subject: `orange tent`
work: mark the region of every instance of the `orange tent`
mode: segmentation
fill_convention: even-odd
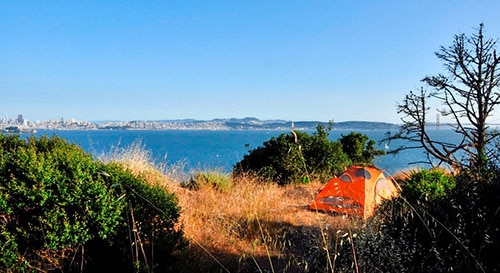
[[[380,203],[383,199],[388,199],[399,194],[395,182],[389,177],[384,175],[382,171],[372,166],[352,166],[338,177],[334,177],[318,194],[312,203],[309,208],[315,210],[322,210],[358,216],[365,218],[372,216],[376,205]]]

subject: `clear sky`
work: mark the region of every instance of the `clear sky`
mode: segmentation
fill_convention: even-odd
[[[324,121],[347,121],[354,120],[400,122],[395,105],[411,90],[420,89],[422,77],[445,71],[434,54],[441,45],[450,46],[456,33],[474,34],[480,23],[484,23],[487,37],[500,38],[500,0],[447,1],[367,1],[330,0],[240,1],[192,1],[186,0],[142,1],[112,0],[60,1],[22,1],[0,0],[0,115],[12,117],[22,114],[29,120],[72,118],[80,120],[122,120],[199,119],[256,117],[262,119],[272,119]]]

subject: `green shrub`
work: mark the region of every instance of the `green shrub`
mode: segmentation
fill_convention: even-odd
[[[62,270],[68,272],[95,267],[99,259],[103,260],[114,253],[100,253],[94,246],[107,246],[130,245],[129,241],[125,242],[131,228],[127,217],[133,209],[137,227],[146,234],[143,242],[151,242],[150,236],[155,235],[155,241],[171,243],[159,246],[167,249],[166,253],[172,252],[172,244],[177,245],[181,233],[171,228],[178,217],[178,208],[175,198],[164,191],[152,187],[119,166],[103,164],[77,146],[57,137],[46,137],[22,139],[18,136],[0,135],[0,270],[13,272]],[[115,253],[129,264],[135,262],[129,251]],[[155,264],[149,259],[149,265]]]
[[[2,228],[2,246],[9,247],[19,255],[14,263],[5,261],[0,267],[13,270],[19,266],[18,262],[33,267],[41,268],[62,267],[66,266],[64,257],[74,255],[88,242],[93,239],[106,239],[116,230],[124,204],[116,201],[116,194],[109,184],[103,183],[101,171],[103,165],[76,146],[72,145],[57,137],[52,138],[42,137],[38,140],[32,137],[25,141],[16,136],[8,136],[0,135],[0,212],[5,218]]]
[[[267,180],[274,181],[282,185],[284,184],[300,182],[308,182],[310,179],[315,180],[326,181],[334,175],[343,171],[345,167],[351,165],[359,160],[369,164],[374,156],[382,154],[384,152],[374,149],[374,142],[368,141],[368,137],[360,134],[352,133],[350,135],[341,137],[343,141],[332,141],[328,139],[330,130],[319,124],[316,132],[311,135],[300,131],[293,131],[287,134],[283,133],[277,137],[273,137],[268,141],[264,142],[262,146],[252,150],[239,162],[233,168],[233,174],[238,175],[245,173],[249,173]],[[355,149],[361,149],[361,157],[350,158],[352,154],[350,148]],[[347,144],[352,142],[352,146]]]
[[[199,172],[195,176],[191,178],[189,182],[183,184],[182,186],[192,189],[197,190],[203,186],[207,186],[215,188],[221,191],[226,191],[231,187],[233,183],[231,179],[228,175],[218,172]]]
[[[409,200],[415,200],[419,199],[430,200],[445,198],[454,189],[456,185],[454,176],[445,172],[444,170],[438,169],[423,169],[412,173],[406,181],[405,180],[402,188],[403,190],[402,194]]]

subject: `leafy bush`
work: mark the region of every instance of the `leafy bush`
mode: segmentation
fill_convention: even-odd
[[[40,268],[44,270],[65,266],[65,257],[73,257],[88,242],[93,239],[106,239],[116,230],[124,204],[116,201],[116,197],[110,185],[103,183],[101,171],[103,166],[76,146],[67,143],[61,139],[43,137],[37,140],[33,137],[25,141],[16,136],[0,135],[0,213],[4,219],[1,228],[2,238],[0,248],[8,248],[10,257],[16,252],[17,259],[2,260],[1,268],[13,270],[21,266]]]
[[[341,173],[345,167],[362,161],[369,164],[375,155],[379,155],[384,152],[374,149],[374,142],[364,143],[369,139],[366,136],[354,133],[342,137],[342,141],[332,141],[328,139],[330,129],[324,128],[326,127],[318,124],[316,132],[311,135],[304,132],[296,131],[286,134],[282,134],[277,137],[273,137],[268,141],[264,142],[262,146],[250,151],[243,159],[234,166],[233,173],[237,175],[244,173],[249,173],[267,180],[274,181],[282,185],[297,182],[308,182],[309,179],[316,180],[325,181],[331,178],[333,174]],[[353,150],[361,150],[361,155],[355,158]]]
[[[175,198],[165,192],[151,187],[119,166],[103,164],[77,146],[69,143],[58,137],[31,137],[25,141],[18,136],[0,135],[0,251],[0,270],[13,272],[62,270],[67,271],[96,267],[96,258],[104,259],[114,253],[110,252],[99,253],[95,246],[112,246],[127,245],[126,250],[130,250],[129,241],[125,241],[131,231],[128,216],[134,211],[136,227],[149,236],[155,235],[156,241],[173,243],[160,246],[168,249],[166,253],[170,253],[180,234],[170,228],[179,216]],[[129,264],[133,261],[129,251],[115,253]],[[152,240],[143,235],[144,242]]]
[[[403,190],[403,194],[408,200],[412,200],[414,201],[419,199],[430,200],[444,198],[456,187],[455,179],[453,175],[445,173],[445,171],[440,169],[424,169],[413,172],[408,179],[404,181]]]

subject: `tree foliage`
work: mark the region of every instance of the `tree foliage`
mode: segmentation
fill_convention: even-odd
[[[347,135],[342,135],[340,141],[343,150],[347,155],[350,160],[355,164],[371,163],[376,156],[380,156],[386,153],[382,150],[376,149],[375,146],[376,142],[365,135],[357,132],[351,132]]]
[[[305,132],[295,131],[284,133],[265,142],[262,146],[252,150],[239,162],[233,168],[233,174],[249,173],[256,176],[282,184],[309,181],[309,179],[324,181],[341,172],[347,167],[353,164],[371,164],[375,156],[383,154],[383,151],[375,149],[375,142],[362,134],[353,132],[348,135],[342,137],[340,141],[332,141],[328,138],[331,129],[319,124],[315,133],[309,134]]]
[[[435,56],[443,62],[446,73],[425,77],[422,81],[430,87],[431,92],[423,88],[418,92],[410,92],[398,107],[398,113],[404,115],[402,119],[403,123],[400,132],[389,139],[404,139],[416,144],[412,146],[402,147],[393,152],[403,149],[424,148],[429,158],[434,158],[438,160],[438,165],[443,163],[460,169],[466,167],[472,169],[476,174],[480,174],[487,166],[489,160],[497,156],[498,149],[493,144],[500,134],[488,126],[488,121],[494,110],[500,103],[500,80],[499,67],[500,59],[496,51],[496,40],[484,38],[483,24],[480,24],[477,33],[470,36],[464,34],[456,35],[452,45],[448,47],[441,47]],[[458,143],[452,143],[446,140],[436,140],[430,136],[428,126],[431,100],[440,103],[444,107],[438,110],[439,114],[452,120],[451,125],[455,131],[462,137]]]

